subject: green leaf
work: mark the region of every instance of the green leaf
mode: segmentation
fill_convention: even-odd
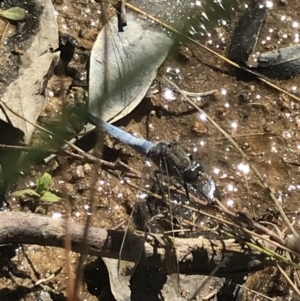
[[[26,16],[26,12],[23,8],[17,7],[14,7],[10,8],[1,12],[1,15],[6,18],[11,20],[18,21],[23,20]]]
[[[35,191],[36,190],[30,189],[22,189],[24,190],[19,190],[12,193],[11,195],[19,197],[22,197],[31,196],[40,198],[42,196]]]
[[[52,177],[49,173],[45,173],[41,178],[37,180],[36,186],[36,191],[40,194],[42,194],[48,189],[52,179]]]
[[[47,202],[51,203],[58,202],[61,198],[58,196],[48,191],[46,191],[42,196],[40,199],[40,201],[45,202]]]

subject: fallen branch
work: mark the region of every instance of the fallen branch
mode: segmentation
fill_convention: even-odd
[[[226,257],[224,265],[218,271],[217,276],[224,276],[244,272],[252,272],[263,268],[268,265],[272,265],[274,261],[261,254],[257,251],[246,248],[237,242],[231,239],[225,240],[210,240],[203,237],[192,239],[176,238],[174,243],[180,264],[180,270],[182,273],[195,274],[208,274]],[[79,252],[83,251],[82,240],[85,226],[70,220],[58,219],[35,214],[18,212],[0,212],[0,244],[18,243],[44,245],[63,248],[66,231],[66,223],[68,223],[69,234],[71,238],[72,251]],[[118,256],[124,232],[118,231],[112,231],[94,227],[90,227],[88,237],[86,242],[88,246],[88,254],[102,257],[113,258],[118,258]],[[139,251],[139,246],[143,246],[143,253],[139,264],[155,266],[164,266],[164,259],[165,249],[161,247],[154,248],[150,243],[144,241],[143,236],[131,234],[133,251]],[[126,255],[127,259],[133,261],[137,258],[135,253],[125,249],[123,253]]]

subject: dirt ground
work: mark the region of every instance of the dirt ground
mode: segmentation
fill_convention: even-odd
[[[269,189],[264,188],[254,171],[247,171],[247,166],[253,164],[265,182],[278,198],[290,220],[295,222],[295,228],[299,228],[299,158],[300,140],[299,133],[300,119],[298,102],[268,86],[254,77],[238,71],[219,58],[191,43],[186,43],[164,63],[159,73],[173,79],[184,91],[201,92],[217,89],[217,93],[212,96],[193,98],[204,112],[235,138],[250,159],[242,158],[207,120],[204,114],[197,112],[171,87],[163,82],[159,92],[146,99],[128,116],[117,123],[128,131],[152,141],[176,141],[196,158],[201,160],[207,173],[216,181],[224,205],[233,210],[240,211],[257,220],[264,219],[277,225],[282,231],[285,227],[269,195]],[[26,210],[49,215],[57,214],[70,215],[73,220],[84,223],[90,208],[91,187],[94,188],[94,208],[92,225],[108,229],[125,229],[129,214],[135,203],[137,190],[120,182],[120,174],[102,169],[86,161],[60,156],[47,164],[32,165],[19,179],[14,190],[29,187],[46,171],[54,175],[50,190],[69,198],[53,205],[33,204],[29,200],[20,204],[15,200],[9,199],[13,210]],[[72,253],[68,270],[65,261],[65,251],[57,248],[30,245],[1,247],[0,300],[36,300],[42,290],[50,292],[52,300],[66,300],[67,279],[75,275],[78,254]],[[298,12],[300,8],[297,0],[274,0],[261,31],[254,54],[299,43],[300,18]],[[101,27],[100,14],[100,4],[94,1],[56,0],[54,4],[60,31],[71,35],[77,39],[80,47],[86,51],[91,49]],[[84,278],[80,291],[80,300],[114,300],[109,287],[107,272],[101,259],[90,257],[85,261]],[[203,37],[200,33],[194,36],[202,43],[226,57],[234,26],[244,10],[240,7],[219,20],[213,28],[207,28]],[[246,282],[247,287],[277,300],[296,300],[279,273],[269,268],[249,276]],[[106,136],[103,158],[109,161],[120,159],[141,172],[145,160],[128,147]],[[62,95],[51,98],[39,121],[55,118],[55,112],[62,107]],[[299,76],[288,80],[272,81],[277,85],[296,96],[300,96]],[[83,102],[86,91],[81,88],[74,88],[65,98],[70,104],[79,98]],[[58,83],[70,84],[71,78],[55,77],[50,84],[49,90]],[[245,290],[243,300],[267,300]],[[208,218],[202,218],[201,226],[210,225]],[[33,286],[39,279],[47,279],[37,286]],[[109,16],[115,11],[110,6]],[[57,276],[47,278],[57,271]],[[90,135],[90,140],[96,139]]]

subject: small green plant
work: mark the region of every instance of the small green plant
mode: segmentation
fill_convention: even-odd
[[[20,197],[30,197],[37,198],[39,201],[44,202],[53,203],[59,201],[61,198],[53,193],[49,191],[49,186],[51,182],[52,178],[52,177],[49,173],[45,173],[40,177],[42,178],[37,179],[36,184],[36,188],[34,189],[29,189],[31,188],[16,191],[12,193],[13,196]]]
[[[12,7],[10,8],[5,10],[1,10],[0,12],[0,16],[1,16],[7,19],[15,21],[20,21],[24,19],[25,19],[26,15],[26,11],[22,8],[18,7]]]

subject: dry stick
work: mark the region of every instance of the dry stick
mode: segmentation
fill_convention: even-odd
[[[113,4],[117,12],[118,24],[118,30],[119,32],[123,32],[124,31],[123,27],[127,26],[126,9],[126,0],[120,0],[115,4]]]
[[[255,236],[259,239],[261,240],[265,240],[268,244],[272,244],[278,248],[280,248],[286,251],[290,252],[291,250],[284,246],[284,240],[277,236],[267,228],[263,227],[259,225],[261,227],[256,226],[261,232],[268,236],[272,238],[274,240],[268,240],[267,238],[263,237],[259,234],[251,231],[245,228],[240,225],[241,223],[237,224],[212,215],[196,208],[181,204],[180,205],[173,201],[171,201],[172,203],[181,207],[205,216],[213,220],[215,220],[221,224],[225,224],[228,226],[235,227],[235,228],[240,230],[252,237]],[[234,222],[236,219],[235,213],[228,211],[227,209],[220,201],[216,200],[219,207],[215,208],[219,209],[221,213],[222,211],[228,215]],[[294,251],[292,251],[296,256],[300,256],[300,254],[299,254]],[[160,199],[163,197],[159,196],[153,195],[156,197]],[[280,259],[286,262],[286,259],[282,258]],[[138,187],[134,186],[132,187],[136,188]],[[193,226],[197,226],[195,225],[193,224]]]
[[[94,197],[95,193],[95,188],[97,180],[98,173],[98,169],[100,164],[99,160],[96,160],[94,168],[94,177],[90,191],[89,202],[89,211],[87,215],[86,222],[84,228],[83,236],[82,241],[82,247],[83,249],[80,255],[77,267],[76,277],[73,285],[73,293],[72,297],[76,300],[78,300],[74,298],[77,298],[80,287],[79,287],[82,277],[83,265],[87,258],[89,246],[87,242],[89,233],[89,228],[91,224],[95,209],[94,202],[96,198]],[[103,139],[99,139],[100,143],[104,140]],[[100,145],[100,149],[101,147],[103,145]]]
[[[207,119],[219,132],[223,134],[228,141],[232,144],[243,157],[244,158],[248,158],[248,157],[238,145],[232,137],[224,130],[212,119],[201,109],[192,101],[188,98],[184,92],[174,83],[167,78],[163,76],[162,78],[175,88],[184,98],[187,102],[188,102],[196,109],[201,113],[205,115]],[[282,217],[290,231],[292,232],[295,237],[298,237],[298,235],[294,228],[289,221],[278,201],[272,190],[268,185],[259,172],[255,166],[249,160],[249,164],[252,169],[261,182],[265,189],[269,190],[269,195],[270,195]]]
[[[129,3],[125,3],[127,4],[125,5],[134,11],[145,16],[150,19],[159,24],[168,30],[181,36],[185,38],[209,52],[226,62],[231,65],[237,68],[248,72],[256,76],[259,80],[263,82],[267,85],[284,94],[287,95],[292,98],[298,102],[300,102],[300,98],[292,94],[269,81],[269,79],[254,71],[244,67],[240,66],[234,62],[216,52],[202,44],[190,37],[177,30],[171,26],[152,16],[141,10],[133,5]]]
[[[49,149],[37,148],[29,146],[16,145],[0,144],[0,149],[3,150],[14,150],[31,152],[41,152],[45,153],[58,154],[72,157],[73,158],[79,160],[85,160],[88,162],[96,163],[100,163],[103,166],[111,169],[125,171],[129,171],[133,173],[138,175],[139,173],[138,171],[130,167],[124,163],[122,165],[118,163],[118,161],[114,163],[104,160],[98,158],[93,156],[86,153],[82,154],[78,154],[62,149],[57,150],[53,149]]]
[[[2,48],[5,38],[6,38],[6,34],[8,30],[9,26],[10,23],[7,21],[6,26],[3,33],[1,37],[0,44],[0,50]]]
[[[0,144],[0,149],[5,150],[7,149],[12,150],[33,151],[37,152],[52,153],[69,156],[75,159],[80,160],[85,160],[88,162],[101,164],[101,166],[106,167],[113,170],[118,170],[123,171],[130,172],[138,177],[141,177],[141,173],[137,170],[133,168],[121,161],[111,162],[95,157],[86,153],[78,154],[71,152],[67,150],[59,149],[61,150],[49,149],[36,148],[29,146],[24,146],[14,145]]]
[[[110,162],[96,157],[92,155],[86,153],[80,154],[76,154],[68,151],[64,151],[64,153],[76,159],[81,160],[85,160],[88,162],[99,164],[102,166],[100,167],[105,167],[112,170],[118,170],[126,172],[129,172],[136,176],[137,178],[141,178],[141,173],[137,170],[121,161],[117,160],[116,162]]]
[[[283,237],[277,235],[272,231],[258,223],[253,221],[253,220],[248,219],[250,220],[245,221],[245,223],[250,222],[250,226],[255,229],[258,230],[271,238],[277,242],[282,245],[285,245],[285,241],[284,241]],[[221,201],[216,198],[214,200],[218,205],[220,210],[224,212],[232,221],[240,223],[239,219],[236,212],[231,211],[223,205]]]
[[[203,92],[191,92],[183,90],[181,91],[184,92],[187,96],[194,97],[203,97],[211,95],[216,93],[219,91],[216,89],[212,89],[214,90]]]
[[[14,150],[31,151],[43,152],[48,153],[56,153],[61,152],[53,149],[48,149],[36,148],[26,145],[14,145],[4,144],[0,144],[0,149],[3,150],[9,149]]]
[[[134,208],[135,210],[134,206],[132,209],[126,225],[123,238],[122,241],[119,251],[118,257],[118,261],[117,270],[119,274],[121,270],[122,256],[124,254],[124,250],[126,243],[126,239],[128,236],[129,229],[134,215]],[[137,254],[134,262],[135,264],[131,272],[132,275],[137,265],[136,263],[138,262],[140,258],[139,257],[140,254]],[[136,246],[137,251],[140,245],[136,245]],[[142,179],[143,172],[142,170],[141,177]],[[142,180],[139,185],[142,186]],[[145,169],[145,164],[143,168]],[[140,190],[139,188],[138,191]],[[128,245],[128,240],[127,243]],[[141,188],[143,187],[139,187]],[[136,261],[137,259],[138,261]]]
[[[221,240],[222,239],[209,240],[199,236],[197,239],[175,238],[174,243],[177,249],[180,265],[180,271],[184,273],[204,274],[208,274],[222,261],[224,257],[228,258],[224,264],[217,273],[216,276],[226,275],[230,276],[234,273],[238,273],[246,270],[252,271],[263,268],[269,265],[274,266],[274,260],[268,256],[262,255],[259,251],[248,248],[233,239]],[[65,244],[66,228],[66,223],[64,219],[57,219],[50,217],[30,213],[16,212],[0,212],[0,244],[19,243],[45,245],[64,248]],[[124,232],[118,231],[111,231],[90,226],[87,239],[88,253],[95,256],[114,258],[117,259]],[[160,247],[157,248],[146,242],[140,263],[145,265],[160,266],[164,264],[165,249]],[[82,243],[84,228],[85,226],[68,219],[68,228],[71,239],[71,245],[72,251],[78,252],[82,252],[83,248]],[[131,234],[131,238],[134,245],[144,241],[142,233],[141,236]],[[136,258],[131,252],[126,253],[129,261],[135,262]],[[233,265],[232,262],[238,263]]]
[[[117,49],[115,43],[113,45],[113,49],[108,49],[108,43],[105,43],[104,46],[105,47],[104,52],[104,61],[106,65],[104,76],[105,76],[104,82],[105,82],[103,95],[108,95],[108,86],[110,78],[109,77],[109,69],[107,68],[108,58],[108,52],[113,50],[117,52]],[[119,31],[123,31],[123,25],[126,25],[126,12],[125,7],[126,1],[122,0],[123,1],[118,1],[117,6],[118,21]],[[105,29],[104,34],[106,35],[105,36],[104,40],[107,41],[109,37],[112,33],[111,29],[109,26],[108,19],[106,13],[106,9],[104,6],[105,0],[101,0],[103,1],[100,1],[103,14],[102,15],[103,19],[102,22]],[[127,232],[129,228],[131,220],[132,220],[133,216],[133,212],[134,210],[132,209],[129,219],[127,223],[126,230],[123,236],[122,242],[120,247],[119,250],[118,259],[117,272],[119,273],[120,270],[121,256],[123,252],[123,249],[125,245],[125,240],[127,236]],[[99,109],[99,116],[101,115],[100,108]],[[137,249],[140,244],[137,244],[136,247]],[[104,97],[105,100],[105,96]]]

